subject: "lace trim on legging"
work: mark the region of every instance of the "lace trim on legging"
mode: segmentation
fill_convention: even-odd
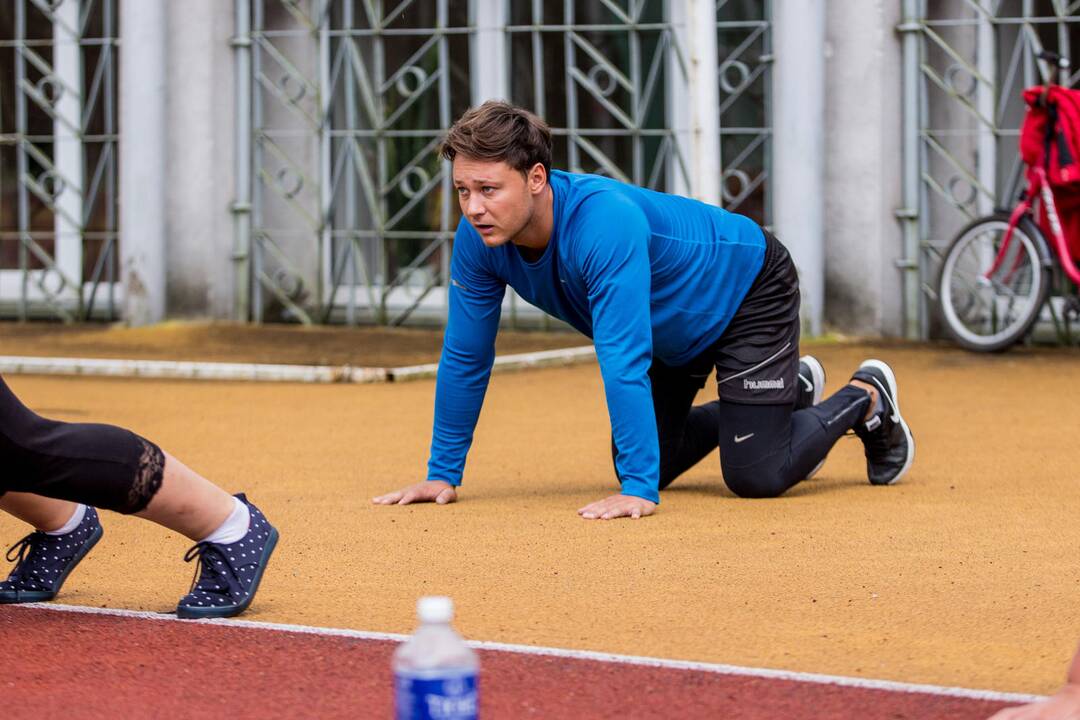
[[[140,437],[138,439],[143,448],[137,472],[128,495],[128,501],[129,513],[135,513],[144,509],[159,489],[162,483],[165,459],[164,454],[157,446]]]

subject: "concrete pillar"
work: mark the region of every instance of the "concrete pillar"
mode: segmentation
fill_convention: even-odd
[[[470,65],[471,105],[475,106],[492,99],[509,101],[509,59],[507,38],[505,28],[509,19],[508,0],[471,0],[469,4],[469,21],[477,29],[470,36]]]
[[[857,334],[897,336],[903,334],[902,270],[899,266],[904,257],[904,238],[897,214],[904,206],[902,188],[903,173],[902,132],[903,113],[901,35],[896,31],[902,19],[900,3],[830,3],[828,17],[827,99],[825,144],[824,231],[826,242],[826,312],[829,324],[843,331]]]
[[[234,3],[218,0],[186,0],[182,3],[168,2],[167,23],[169,38],[167,49],[167,162],[163,176],[167,192],[165,215],[167,243],[166,252],[167,311],[169,316],[227,318],[232,316],[235,282],[231,259],[234,228],[231,207],[235,194],[235,146],[234,51],[230,45],[234,30]]]
[[[693,197],[702,201],[718,205],[722,203],[720,181],[723,169],[719,167],[720,157],[719,94],[717,78],[718,64],[716,3],[709,0],[673,0],[668,7],[668,18],[673,27],[674,41],[686,58],[685,74],[681,65],[674,56],[668,62],[668,82],[669,124],[675,132],[675,140],[688,167],[688,183],[683,181],[682,173],[674,171],[670,179],[672,192]]]
[[[121,271],[124,288],[124,315],[131,325],[141,325],[161,321],[165,314],[165,269],[166,247],[165,227],[166,107],[166,4],[166,0],[123,0],[120,5],[119,23],[122,49],[120,53],[119,86]]]
[[[773,4],[775,62],[773,76],[773,178],[775,227],[778,236],[789,249],[799,271],[802,297],[802,317],[804,332],[812,336],[823,332],[824,291],[825,95],[826,85],[825,52],[826,0],[786,0]]]

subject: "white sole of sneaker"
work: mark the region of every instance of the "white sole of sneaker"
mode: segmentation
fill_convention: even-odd
[[[901,416],[900,411],[897,384],[894,373],[889,365],[880,360],[872,359],[862,363],[860,367],[871,367],[877,369],[885,376],[889,393],[892,399],[893,421],[899,423],[906,437],[908,450],[906,461],[899,472],[887,485],[895,484],[906,474],[913,461],[915,450],[915,445],[913,437],[907,424]]]
[[[826,381],[826,373],[824,368],[818,360],[812,355],[807,355],[802,357],[798,360],[809,368],[814,388],[812,405],[816,405],[820,403],[823,398]],[[825,458],[808,473],[805,479],[809,479],[818,473],[825,463]]]
[[[826,379],[826,374],[822,365],[814,356],[806,355],[799,359],[800,363],[805,363],[810,370],[814,387],[813,398],[813,405],[819,404],[823,398]]]

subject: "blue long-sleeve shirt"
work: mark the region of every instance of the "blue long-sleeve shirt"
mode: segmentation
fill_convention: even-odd
[[[507,284],[529,303],[564,321],[594,340],[618,457],[616,462],[623,493],[658,502],[659,446],[648,371],[654,358],[672,367],[686,364],[720,337],[762,266],[765,241],[760,227],[750,219],[695,200],[643,189],[598,176],[553,171],[550,178],[553,195],[553,232],[541,258],[529,263],[511,243],[489,249],[465,217],[457,228],[450,271],[449,316],[436,383],[435,414],[428,477],[459,485],[490,375],[502,301]]]

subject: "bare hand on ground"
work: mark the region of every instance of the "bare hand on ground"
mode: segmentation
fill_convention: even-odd
[[[434,502],[440,505],[452,503],[457,500],[457,494],[454,486],[444,481],[438,480],[432,480],[417,483],[387,494],[373,498],[373,503],[383,505],[404,505],[416,502]]]
[[[1080,685],[1069,684],[1048,699],[1019,707],[1005,709],[992,716],[991,720],[1080,720]]]
[[[611,496],[602,500],[594,502],[578,510],[578,514],[586,519],[612,519],[622,517],[630,517],[635,519],[649,515],[654,512],[656,504],[642,498],[620,494]]]

